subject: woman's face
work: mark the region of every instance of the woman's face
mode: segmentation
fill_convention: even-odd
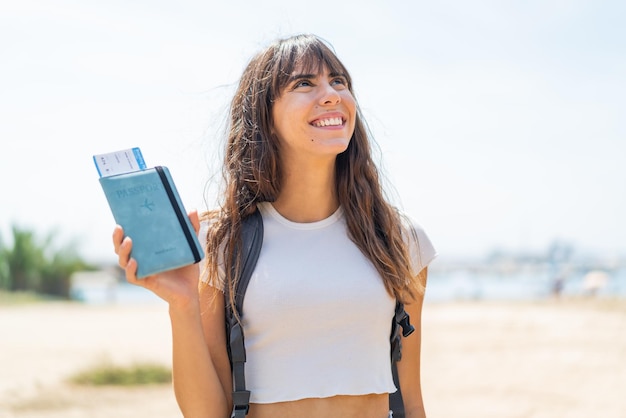
[[[298,158],[334,158],[347,149],[355,127],[356,109],[356,103],[348,87],[346,77],[341,74],[332,74],[324,67],[322,72],[318,74],[303,74],[299,71],[295,71],[278,99],[274,102],[272,110],[274,132],[279,139],[282,159],[293,157]]]

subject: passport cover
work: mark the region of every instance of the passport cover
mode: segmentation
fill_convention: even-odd
[[[99,180],[116,223],[123,227],[125,235],[130,237],[133,243],[131,256],[138,261],[137,277],[142,278],[160,272],[199,262],[202,258],[204,253],[182,203],[167,167],[159,166],[153,168],[101,178]]]

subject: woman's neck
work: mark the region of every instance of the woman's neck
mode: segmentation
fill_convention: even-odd
[[[335,169],[334,160],[331,164],[308,164],[289,167],[285,167],[284,174],[281,184],[281,193],[273,205],[280,214],[291,221],[304,223],[317,221],[325,219],[334,213],[340,207],[336,192],[335,177]]]

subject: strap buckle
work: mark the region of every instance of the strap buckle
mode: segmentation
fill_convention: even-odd
[[[237,391],[233,391],[232,395],[233,397],[233,410],[230,418],[239,418],[244,417],[248,414],[249,410],[249,405],[250,391],[246,390],[241,390]]]

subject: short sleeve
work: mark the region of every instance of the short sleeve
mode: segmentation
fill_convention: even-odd
[[[409,251],[411,259],[411,266],[413,274],[417,275],[437,257],[437,253],[429,237],[421,226],[409,219],[409,225],[410,233],[408,237]]]

